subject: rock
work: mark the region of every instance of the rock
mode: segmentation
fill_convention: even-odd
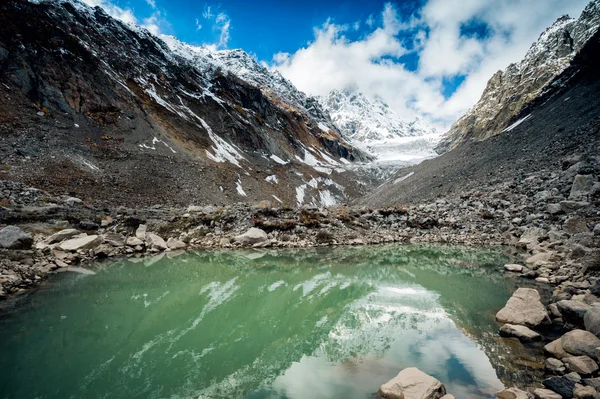
[[[86,235],[78,237],[74,238],[64,241],[58,245],[58,248],[64,251],[73,251],[94,249],[103,243],[103,238],[97,235]]]
[[[600,307],[592,307],[587,310],[584,316],[584,323],[585,329],[600,338]]]
[[[585,386],[578,384],[577,383],[573,392],[573,398],[578,399],[598,399],[599,396],[597,392],[593,387],[589,386]]]
[[[541,252],[537,254],[532,256],[525,260],[525,263],[528,264],[533,265],[539,262],[549,262],[554,254],[550,252]]]
[[[561,359],[565,357],[570,356],[564,349],[562,346],[561,340],[560,338],[551,342],[544,346],[544,350],[556,358]]]
[[[152,249],[164,250],[168,248],[167,243],[161,237],[156,234],[148,232],[146,234],[146,241],[149,247]]]
[[[186,247],[186,244],[183,242],[179,240],[173,238],[169,238],[167,241],[167,247],[173,250],[180,249],[182,249]]]
[[[570,234],[574,234],[583,233],[589,232],[585,219],[579,215],[575,215],[567,219],[562,226],[564,231]]]
[[[596,177],[590,174],[586,175],[577,174],[573,181],[569,197],[569,199],[585,199],[589,195],[590,195],[594,185],[597,181]]]
[[[110,216],[106,216],[102,218],[100,225],[102,227],[107,227],[113,224],[113,218]]]
[[[561,201],[560,204],[562,209],[566,212],[571,213],[579,209],[584,208],[590,205],[589,202],[581,201]]]
[[[565,373],[566,369],[564,364],[561,360],[554,358],[550,357],[550,358],[545,359],[544,365],[547,370],[550,371],[555,374],[561,375]],[[566,352],[565,355],[567,355]]]
[[[541,339],[541,335],[527,327],[519,325],[506,324],[501,327],[499,332],[501,336],[506,337],[516,337],[522,341],[531,341]]]
[[[143,241],[136,237],[128,237],[126,241],[126,245],[129,246],[134,247],[143,245]]]
[[[571,398],[573,395],[573,391],[575,387],[576,382],[566,376],[554,376],[556,377],[551,377],[542,381],[542,383],[546,388],[551,390],[560,395],[564,398]]]
[[[593,378],[583,379],[582,381],[583,385],[590,386],[594,388],[598,391],[600,391],[600,377],[595,377],[597,378]]]
[[[207,206],[199,206],[191,205],[187,208],[187,212],[194,213],[199,213],[210,214],[215,213],[219,210],[216,207],[211,205]]]
[[[63,202],[68,205],[71,206],[79,205],[83,204],[83,201],[81,199],[74,197],[69,197],[65,199],[64,198]]]
[[[563,208],[562,210],[561,204],[553,203],[547,205],[547,212],[550,214],[555,215],[559,214],[564,213]]]
[[[144,224],[140,224],[137,229],[135,233],[135,236],[139,239],[143,241],[146,239],[147,227],[148,226]]]
[[[400,399],[441,399],[446,393],[445,386],[438,380],[422,372],[416,368],[413,367],[404,369],[394,378],[381,386],[378,394],[387,399],[393,398]]]
[[[75,229],[64,229],[52,235],[46,239],[47,244],[52,244],[60,242],[70,238],[78,234],[80,234],[79,230]]]
[[[561,395],[551,390],[542,388],[538,388],[533,391],[534,398],[539,399],[562,399]]]
[[[573,357],[566,357],[562,359],[563,362],[569,370],[577,373],[581,375],[589,375],[593,373],[598,370],[598,365],[590,357],[586,356],[575,356]]]
[[[454,396],[450,394],[447,394],[442,397],[440,398],[443,399],[455,399],[455,397]]]
[[[596,236],[600,236],[600,223],[598,223],[594,226],[593,230],[593,234]]]
[[[524,267],[524,266],[516,264],[506,264],[505,263],[504,268],[506,271],[515,272],[522,272]]]
[[[540,301],[540,296],[537,290],[529,288],[518,288],[508,301],[505,307],[496,314],[496,319],[500,322],[504,323],[524,325],[530,327],[535,327],[548,320],[548,316],[545,308]]]
[[[592,307],[584,302],[573,300],[560,300],[557,304],[558,309],[562,315],[565,320],[575,325],[580,326],[584,326],[584,319],[585,313]]]
[[[33,239],[31,235],[25,232],[18,227],[14,226],[8,226],[0,230],[0,247],[10,249],[30,249],[33,244]]]
[[[222,237],[219,242],[219,245],[222,247],[226,246],[231,244],[231,239],[228,237]]]
[[[96,230],[100,227],[99,226],[98,224],[91,221],[81,221],[78,226],[79,226],[80,229],[86,231],[91,231]]]
[[[114,247],[123,247],[125,244],[125,240],[123,236],[117,233],[108,233],[104,235],[104,239],[105,243],[106,243],[113,246]]]
[[[250,228],[247,232],[241,235],[236,236],[234,240],[239,243],[246,245],[251,245],[265,241],[268,239],[267,234],[263,230],[256,228]]]
[[[576,356],[588,356],[595,360],[596,356],[594,350],[595,348],[600,347],[600,339],[590,332],[582,330],[572,330],[563,335],[560,339],[562,347],[566,352]]]
[[[496,393],[496,398],[501,399],[528,399],[528,393],[515,387],[512,387]]]
[[[552,303],[548,305],[548,310],[553,318],[562,318],[562,314],[560,312],[556,303]]]

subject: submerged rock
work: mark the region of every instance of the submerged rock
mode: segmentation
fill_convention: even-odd
[[[444,384],[432,377],[424,373],[417,368],[411,367],[403,370],[394,378],[381,386],[378,393],[384,398],[389,399],[439,399],[446,395],[446,390]]]
[[[0,247],[10,249],[30,249],[33,244],[33,239],[31,235],[25,232],[18,227],[14,226],[8,226],[0,230]]]
[[[549,320],[547,312],[540,300],[540,296],[537,290],[530,288],[518,288],[508,301],[505,307],[496,314],[496,318],[499,322],[513,324],[523,325],[529,327],[535,327],[539,325],[543,322]]]
[[[504,337],[515,337],[522,341],[529,341],[541,339],[541,335],[527,327],[519,325],[505,324],[500,329],[499,334]]]

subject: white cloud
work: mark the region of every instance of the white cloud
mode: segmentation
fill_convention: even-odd
[[[204,19],[212,25],[212,30],[218,34],[218,39],[217,43],[206,45],[211,48],[216,49],[226,48],[230,38],[230,33],[231,21],[228,15],[224,12],[219,12],[215,14],[211,6],[205,4],[204,10],[202,15]],[[202,27],[197,19],[196,21],[197,31],[203,28]]]
[[[215,16],[211,13],[211,7],[207,5],[205,5],[203,13],[203,18],[206,19],[211,19]]]
[[[146,0],[146,1],[151,8],[156,9],[156,4],[155,0]]]
[[[195,20],[196,27],[196,31],[198,31],[202,29],[202,26],[199,21],[197,17]]]
[[[151,33],[155,35],[159,35],[161,32],[159,25],[159,21],[158,19],[160,14],[156,13],[155,13],[149,17],[144,19],[142,24],[140,25],[145,28]]]
[[[122,8],[116,5],[109,1],[105,0],[81,0],[86,4],[92,7],[100,6],[111,16],[125,23],[137,23],[137,19],[131,9]]]
[[[353,41],[345,37],[351,27],[332,24],[329,20],[314,30],[314,41],[292,54],[278,53],[273,58],[272,68],[277,69],[303,91],[315,95],[323,95],[334,89],[356,87],[370,96],[380,95],[399,114],[407,116],[420,115],[444,128],[448,126],[478,100],[488,79],[499,69],[503,69],[511,62],[518,61],[543,30],[562,14],[578,16],[588,0],[510,0],[499,2],[484,0],[429,0],[417,14],[410,16],[400,16],[394,6],[387,3],[379,16],[371,15],[364,23],[371,28],[366,36]],[[461,33],[461,26],[476,22],[487,28],[484,37],[468,37]],[[450,79],[465,75],[465,80],[450,98],[444,98],[444,79]],[[417,52],[419,59],[418,68],[412,71],[397,58]],[[412,40],[400,39],[409,36]]]

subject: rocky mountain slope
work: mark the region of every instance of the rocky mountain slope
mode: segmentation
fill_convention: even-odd
[[[438,137],[435,128],[421,118],[417,118],[409,121],[395,113],[381,98],[369,99],[359,91],[344,91],[334,90],[326,96],[318,98],[324,109],[329,113],[334,124],[347,139],[354,145],[374,155],[379,162],[407,163],[416,162],[436,155],[433,148],[437,142]]]
[[[332,205],[359,194],[362,189],[352,172],[342,168],[345,164],[370,158],[344,140],[317,103],[298,91],[279,75],[270,73],[242,51],[210,52],[207,48],[187,46],[171,38],[159,38],[136,26],[127,25],[110,17],[100,7],[92,8],[77,1],[35,1],[11,0],[0,3],[0,179],[17,180],[53,193],[78,196],[87,201],[129,205],[154,204],[226,203],[265,200],[292,206],[305,204]]]
[[[510,65],[503,71],[499,71],[489,80],[480,100],[445,133],[437,151],[444,152],[468,141],[480,141],[513,128],[523,119],[519,116],[528,105],[560,82],[556,80],[572,63],[574,59],[592,36],[597,32],[600,25],[600,0],[592,0],[584,10],[578,19],[562,16],[551,26],[545,30],[530,48],[522,61]]]

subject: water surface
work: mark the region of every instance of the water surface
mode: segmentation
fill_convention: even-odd
[[[495,312],[504,305],[515,287],[500,272],[507,259],[499,252],[450,247],[404,246],[373,247],[274,251],[209,251],[97,264],[93,274],[64,273],[22,301],[19,309],[0,320],[0,398],[368,398],[404,367],[415,366],[441,380],[457,398],[491,398],[516,373],[507,360],[514,348],[496,336]]]

